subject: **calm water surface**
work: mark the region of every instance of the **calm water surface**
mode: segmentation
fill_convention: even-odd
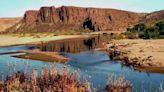
[[[67,53],[62,53],[66,56],[70,58],[70,61],[68,62],[68,66],[70,70],[76,68],[77,68],[80,70],[80,74],[84,77],[88,77],[86,78],[93,83],[93,86],[104,88],[106,84],[106,80],[108,76],[112,74],[117,75],[122,75],[126,77],[127,79],[131,81],[135,89],[136,90],[140,92],[141,91],[143,91],[143,87],[146,90],[150,90],[154,91],[159,89],[159,86],[161,82],[164,82],[164,74],[154,73],[149,73],[136,71],[128,67],[122,66],[119,62],[110,60],[108,56],[105,52],[95,51],[85,51],[87,52],[75,53],[77,54]],[[53,63],[51,62],[46,62],[35,60],[30,60],[17,58],[11,57],[14,54],[9,54],[7,55],[0,55],[0,72],[4,72],[5,76],[7,74],[8,68],[8,64],[16,64],[16,70],[23,70],[25,69],[24,65],[28,63],[29,64],[31,68],[30,69],[38,68],[40,70],[44,65],[48,65]],[[29,49],[32,47],[21,45],[23,46],[16,46],[0,47],[0,52],[8,52],[20,50]],[[60,63],[57,63],[57,66],[60,68],[64,65]],[[0,77],[1,79],[1,75]]]

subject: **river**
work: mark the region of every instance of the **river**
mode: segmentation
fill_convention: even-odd
[[[80,73],[80,75],[84,77],[87,76],[88,76],[88,80],[92,82],[93,86],[98,87],[101,89],[103,89],[104,88],[106,84],[106,80],[108,76],[113,74],[116,75],[122,75],[126,77],[133,85],[135,90],[138,92],[143,92],[143,90],[147,90],[146,92],[150,90],[153,92],[156,90],[158,90],[160,86],[159,86],[161,82],[164,82],[164,74],[156,73],[150,73],[139,71],[137,71],[132,68],[121,65],[118,61],[114,61],[110,60],[110,59],[106,53],[107,52],[99,51],[84,51],[86,52],[74,53],[64,53],[62,54],[70,58],[69,62],[67,64],[70,70],[74,69],[75,68],[79,69]],[[30,67],[31,70],[37,68],[40,70],[44,65],[48,65],[54,63],[52,62],[47,62],[35,60],[23,59],[12,57],[13,54],[6,54],[4,55],[0,55],[0,72],[2,72],[6,75],[8,71],[8,65],[11,64],[15,64],[16,66],[16,70],[24,70],[25,66],[24,68],[23,65],[28,63],[29,64],[31,68]],[[32,48],[29,46],[22,45],[20,46],[14,46],[0,47],[0,52],[9,52],[21,50],[30,49]],[[60,68],[64,65],[61,63],[56,63],[59,68]],[[1,75],[0,77],[1,79]]]

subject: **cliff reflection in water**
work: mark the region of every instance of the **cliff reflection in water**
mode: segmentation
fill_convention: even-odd
[[[41,44],[39,44],[40,49],[43,51],[47,51],[62,52],[68,52],[75,53],[83,51],[91,50],[96,48],[100,48],[104,47],[104,45],[110,41],[110,36],[106,34],[101,34],[103,35],[95,35],[87,37],[83,37],[68,39],[60,40],[45,42],[41,42]]]

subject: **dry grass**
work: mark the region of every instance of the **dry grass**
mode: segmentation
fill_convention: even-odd
[[[124,76],[112,76],[112,75],[108,77],[106,89],[107,90],[110,92],[132,92],[132,87],[133,87],[131,83],[129,82],[131,81],[126,80]]]
[[[73,69],[75,70],[69,70],[66,65],[62,65],[64,66],[61,68],[57,68],[57,66],[55,63],[53,64],[42,67],[41,72],[41,74],[39,74],[39,72],[37,68],[35,69],[31,72],[30,66],[28,64],[24,66],[24,70],[22,71],[17,71],[15,68],[16,66],[12,64],[13,65],[10,64],[8,65],[9,69],[7,75],[7,77],[5,78],[3,73],[1,74],[2,78],[0,81],[0,92],[98,92],[98,89],[93,87],[90,82],[86,79],[81,80],[80,78],[80,74],[79,70]],[[125,77],[123,76],[110,75],[107,80],[107,85],[103,92],[133,92],[133,86],[131,82],[125,79]],[[163,92],[162,84],[161,82],[158,92]],[[150,91],[148,92],[152,92],[154,91]]]
[[[67,66],[64,65],[62,69],[60,71],[58,70],[56,64],[45,67],[42,68],[41,74],[39,77],[38,70],[39,69],[34,69],[32,73],[31,73],[27,71],[26,70],[22,72],[18,71],[15,71],[15,73],[11,73],[11,70],[9,70],[6,80],[4,80],[4,76],[2,73],[2,79],[0,82],[0,92],[91,92],[91,87],[90,82],[86,81],[80,81],[79,78],[79,74],[78,70],[70,71],[68,71]]]

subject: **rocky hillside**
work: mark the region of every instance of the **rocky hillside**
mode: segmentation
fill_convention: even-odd
[[[7,28],[7,32],[12,32],[10,33],[19,32],[45,32],[49,31],[51,32],[63,30],[67,31],[72,30],[85,29],[89,29],[93,31],[125,31],[128,26],[131,25],[138,23],[141,18],[144,14],[140,14],[131,12],[113,9],[95,8],[84,8],[68,6],[63,6],[58,8],[52,7],[41,7],[40,10],[37,11],[33,10],[26,11],[23,18],[20,22],[8,29]]]
[[[151,26],[152,25],[156,24],[155,23],[160,21],[164,21],[164,10],[160,10],[162,11],[151,12],[153,13],[146,14],[146,16],[144,16],[140,22],[144,23]]]
[[[4,31],[8,28],[14,25],[22,19],[20,18],[0,18],[0,32]]]

